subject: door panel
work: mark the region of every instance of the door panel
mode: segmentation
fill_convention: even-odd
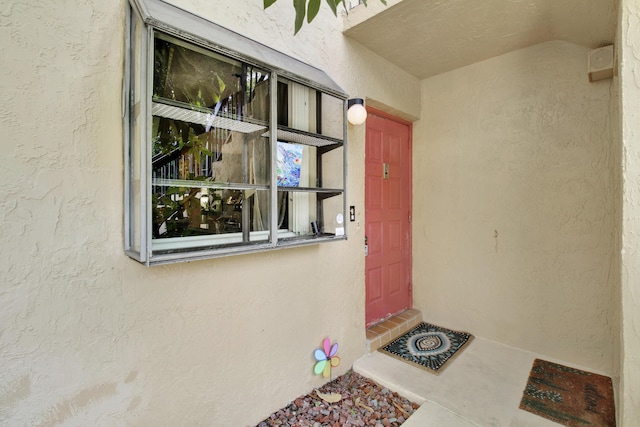
[[[410,144],[411,132],[410,125],[379,116],[371,111],[366,122],[365,199],[366,218],[365,225],[368,248],[368,255],[366,259],[366,326],[411,307],[411,241],[410,226],[411,204],[411,151]],[[388,175],[385,180],[385,164],[387,165]]]

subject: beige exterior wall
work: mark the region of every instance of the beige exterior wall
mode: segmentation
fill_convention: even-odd
[[[342,362],[335,375],[345,372],[364,351],[364,127],[349,129],[349,204],[357,207],[357,222],[349,224],[349,241],[324,245],[152,268],[140,265],[124,256],[122,218],[123,166],[121,108],[125,0],[88,2],[10,2],[0,12],[0,128],[0,181],[3,186],[0,214],[0,424],[45,426],[80,425],[250,425],[324,381],[312,375],[313,351],[325,336],[339,342]],[[624,427],[640,420],[640,261],[640,195],[640,112],[640,0],[621,0],[619,81],[586,82],[586,49],[560,41],[539,45],[428,79],[421,83],[340,34],[341,24],[324,6],[318,19],[293,38],[293,12],[289,2],[281,0],[265,12],[256,0],[172,0],[175,4],[325,70],[351,95],[367,98],[369,104],[406,118],[422,117],[414,128],[414,303],[427,320],[620,376],[619,410]]]
[[[619,77],[621,97],[622,163],[623,199],[622,214],[622,250],[621,291],[622,317],[621,380],[619,412],[623,426],[636,426],[640,419],[640,0],[621,0],[619,29]]]
[[[3,130],[0,176],[4,192],[0,202],[0,424],[44,426],[71,425],[192,425],[244,426],[257,423],[268,414],[325,382],[313,374],[313,352],[326,336],[339,343],[342,363],[333,375],[344,373],[365,350],[364,307],[363,205],[364,129],[349,129],[349,204],[356,205],[358,222],[349,224],[349,241],[252,255],[148,268],[128,259],[123,252],[123,146],[121,121],[125,1],[94,1],[78,2],[10,2],[0,12],[0,126]],[[341,20],[331,14],[325,4],[317,20],[294,37],[291,2],[281,1],[263,13],[261,0],[175,0],[177,5],[325,70],[351,95],[370,97],[410,116],[420,115],[419,82],[340,35]]]
[[[615,284],[614,289],[614,299],[612,323],[612,336],[613,340],[612,347],[613,366],[610,374],[612,378],[617,408],[617,416],[620,417],[620,408],[621,396],[620,391],[621,381],[621,315],[621,269],[622,211],[623,202],[622,195],[622,144],[620,120],[620,85],[619,76],[614,72],[610,103],[609,107],[612,138],[611,142],[613,169],[613,187],[611,191],[614,198],[613,208],[614,222],[613,236],[615,249],[611,272],[611,282]],[[619,38],[615,38],[614,51],[620,47]]]
[[[422,81],[422,119],[414,128],[414,179],[413,212],[415,307],[421,310],[425,319],[447,327],[463,329],[479,336],[608,373],[616,367],[612,347],[617,330],[614,298],[616,261],[614,199],[615,167],[609,114],[612,79],[589,84],[587,73],[587,49],[565,42],[549,42],[514,52]]]

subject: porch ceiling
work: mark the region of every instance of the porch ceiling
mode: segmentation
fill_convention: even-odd
[[[536,44],[554,40],[563,40],[594,49],[614,42],[617,17],[618,0],[389,0],[389,6],[384,9],[377,0],[368,0],[369,7],[357,6],[346,17],[344,34],[416,77],[422,79]]]

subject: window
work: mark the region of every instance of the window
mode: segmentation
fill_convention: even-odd
[[[258,251],[346,239],[344,222],[346,169],[345,134],[345,93],[321,71],[158,0],[133,1],[129,10],[125,91],[125,250],[129,256],[148,265]]]

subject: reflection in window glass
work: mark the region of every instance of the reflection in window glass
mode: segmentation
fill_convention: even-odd
[[[269,95],[269,74],[256,68],[168,37],[160,34],[155,39],[152,114],[152,239],[173,239],[171,244],[154,242],[154,249],[175,250],[202,245],[220,245],[264,240],[268,237],[269,217],[270,144],[268,139]],[[235,235],[228,238],[199,241],[196,236]]]
[[[203,187],[188,187],[162,186],[162,189],[154,190],[153,197],[154,208],[153,227],[153,238],[169,238],[215,234],[241,233],[243,229],[243,215],[247,211],[250,224],[250,231],[263,231],[268,230],[268,210],[266,206],[261,206],[267,195],[267,190],[237,190],[233,189],[219,190]]]
[[[163,2],[153,1],[154,8],[137,10],[147,0],[130,0],[126,49],[125,102],[125,253],[138,261],[151,265],[237,254],[344,239],[347,235],[338,215],[344,216],[346,175],[346,94],[322,71]],[[165,21],[168,16],[175,17],[175,22]]]

